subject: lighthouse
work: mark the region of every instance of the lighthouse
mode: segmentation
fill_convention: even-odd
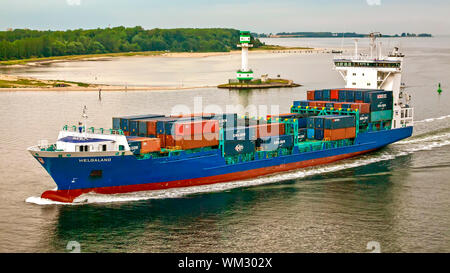
[[[250,43],[250,31],[240,31],[240,43],[236,46],[241,47],[242,51],[241,69],[237,71],[237,79],[240,81],[249,81],[253,79],[253,72],[248,66],[248,53],[249,47],[250,47],[254,46]]]

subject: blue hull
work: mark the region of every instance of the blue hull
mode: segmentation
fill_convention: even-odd
[[[57,184],[59,190],[99,189],[115,187],[115,192],[121,192],[137,190],[139,185],[156,185],[152,188],[145,187],[142,189],[151,189],[164,188],[223,182],[241,178],[245,178],[298,168],[326,163],[349,157],[381,148],[387,145],[412,136],[413,127],[406,127],[397,129],[375,132],[360,133],[354,141],[354,145],[317,151],[303,152],[294,149],[293,154],[267,159],[257,159],[252,161],[233,164],[227,164],[221,154],[220,150],[215,150],[189,154],[181,152],[178,156],[144,159],[139,160],[134,156],[110,156],[102,158],[84,157],[65,158],[51,157],[42,158],[40,162]],[[90,173],[95,170],[101,170],[101,177],[91,177]]]

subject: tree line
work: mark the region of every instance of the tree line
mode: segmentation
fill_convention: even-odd
[[[126,52],[147,51],[199,52],[223,52],[235,49],[239,41],[239,30],[219,28],[197,29],[190,28],[168,29],[157,29],[146,30],[139,26],[128,28],[120,26],[112,28],[83,30],[83,29],[60,31],[43,31],[24,29],[17,29],[6,31],[0,31],[0,60],[8,60],[70,55],[92,54]],[[252,37],[252,42],[256,48],[263,45],[259,40]]]

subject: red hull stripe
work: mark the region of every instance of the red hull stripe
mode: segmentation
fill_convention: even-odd
[[[200,178],[154,183],[140,184],[120,186],[94,188],[82,189],[48,191],[42,193],[41,197],[55,201],[62,202],[72,202],[77,197],[84,193],[93,192],[103,194],[111,194],[141,191],[157,190],[180,187],[185,187],[202,185],[246,179],[260,176],[302,168],[329,163],[347,158],[353,157],[365,153],[372,151],[370,150],[353,153],[309,160],[274,166],[232,173]]]

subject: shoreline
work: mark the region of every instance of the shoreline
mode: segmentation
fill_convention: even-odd
[[[91,92],[98,91],[140,91],[181,90],[207,88],[216,88],[216,85],[191,86],[181,86],[177,85],[171,86],[139,86],[109,85],[67,81],[61,80],[47,80],[23,76],[14,76],[0,72],[0,92],[29,91],[87,91]],[[106,61],[121,57],[153,57],[176,58],[203,58],[217,56],[225,56],[235,54],[241,54],[240,49],[227,52],[156,52],[158,51],[146,52],[110,53],[104,54],[80,55],[56,57],[9,61],[0,61],[0,67],[13,69],[22,67],[39,66],[49,65],[54,63],[88,61]],[[265,48],[250,50],[250,54],[281,54],[285,53],[290,54],[331,54],[332,48],[309,48],[273,46],[272,45]],[[5,62],[11,62],[14,64],[5,64]]]

